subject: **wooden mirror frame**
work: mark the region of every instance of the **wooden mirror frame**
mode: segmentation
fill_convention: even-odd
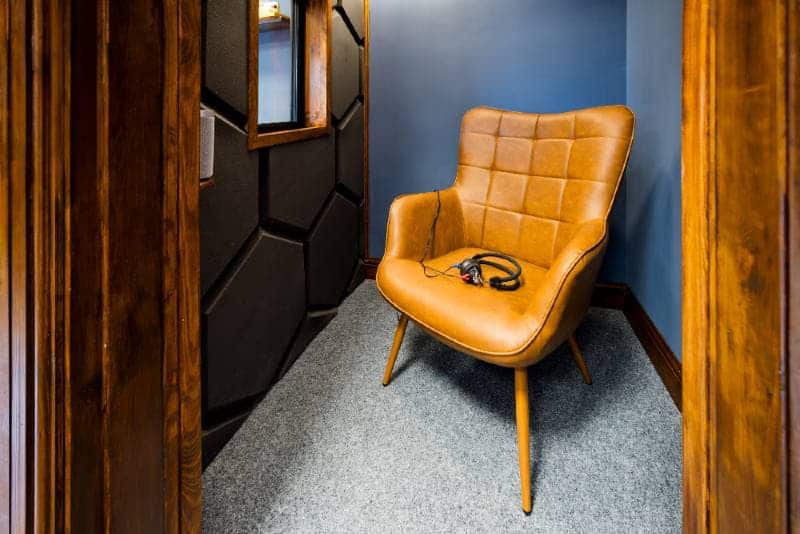
[[[250,0],[248,24],[248,145],[251,150],[331,134],[330,115],[331,87],[331,37],[330,33],[332,9],[330,0],[306,0],[305,25],[304,70],[304,114],[299,127],[262,133],[258,131],[258,78],[259,0]]]

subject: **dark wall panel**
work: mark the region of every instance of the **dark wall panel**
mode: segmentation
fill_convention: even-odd
[[[208,430],[203,432],[202,442],[203,446],[202,451],[202,464],[203,468],[207,467],[213,460],[224,446],[233,436],[238,430],[250,414],[249,410],[246,412],[238,415]]]
[[[363,0],[338,0],[337,5],[344,11],[347,18],[351,23],[359,39],[363,39],[364,35],[364,7]]]
[[[205,332],[205,406],[207,410],[213,410],[264,391],[269,387],[282,363],[290,342],[305,312],[305,280],[302,244],[267,234],[262,232],[223,287],[203,312]]]
[[[363,195],[363,185],[364,163],[363,157],[364,147],[364,112],[362,104],[358,103],[352,112],[337,127],[336,135],[337,141],[336,153],[337,171],[337,177],[340,183],[346,187],[352,194],[360,199]]]
[[[217,120],[215,128],[215,150],[214,187],[200,196],[201,257],[201,290],[204,294],[209,289],[255,229],[258,223],[258,154],[247,150],[247,135],[221,120]]]
[[[206,0],[205,16],[204,76],[206,89],[218,97],[226,104],[234,109],[242,116],[246,116],[248,108],[247,91],[247,40],[248,0]]]
[[[341,119],[355,99],[359,96],[360,90],[360,66],[359,47],[355,39],[338,11],[334,11],[332,21],[332,110],[335,117]]]
[[[332,198],[309,239],[307,264],[308,276],[309,305],[314,309],[323,309],[337,306],[344,295],[357,263],[358,253],[359,208],[337,193]]]
[[[362,65],[364,21],[362,0],[344,0],[332,2],[332,124],[338,125],[327,136],[248,152],[244,132],[218,119],[216,126],[214,185],[201,191],[201,275],[204,307],[203,320],[203,382],[204,466],[211,460],[243,423],[253,404],[287,371],[309,343],[335,316],[340,300],[363,279],[358,258],[362,240],[359,202],[363,207],[364,115],[362,88]],[[247,0],[207,0],[204,4],[204,104],[234,123],[243,125],[247,112]]]
[[[272,219],[307,230],[309,229],[333,188],[336,180],[334,162],[335,162],[334,141],[332,137],[327,136],[306,141],[276,146],[262,153],[262,159],[267,161],[267,173],[265,177],[265,219]]]
[[[312,340],[324,329],[337,314],[337,310],[327,310],[329,311],[315,312],[308,313],[304,319],[292,348],[280,372],[281,377],[289,370]]]

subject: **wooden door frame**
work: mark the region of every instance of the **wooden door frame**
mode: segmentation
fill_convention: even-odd
[[[798,122],[798,0],[686,0],[684,15],[683,128],[682,151],[683,328],[684,532],[798,532],[798,497],[790,488],[798,486],[798,416],[800,404],[800,328],[796,314],[800,303],[799,247]]]
[[[799,529],[800,502],[794,489],[800,481],[800,345],[800,271],[795,260],[800,252],[800,182],[798,178],[798,8],[796,0],[720,0],[686,0],[684,14],[683,201],[684,529],[688,532],[718,531],[722,514],[736,514],[730,494],[720,495],[717,481],[735,466],[739,482],[751,475],[752,489],[735,503],[781,530]],[[75,212],[74,182],[87,169],[74,166],[75,131],[71,113],[78,104],[71,85],[75,36],[70,34],[70,8],[82,0],[0,0],[0,228],[0,404],[0,463],[11,466],[0,478],[0,532],[80,530],[70,451],[74,417],[71,404],[80,392],[71,388],[74,339],[76,297],[73,292],[76,229],[90,222]],[[200,438],[198,187],[198,119],[200,80],[200,0],[170,0],[163,3],[163,54],[157,57],[164,73],[160,192],[162,249],[153,251],[164,280],[161,296],[163,379],[163,531],[198,532],[200,524]],[[719,440],[719,423],[754,404],[747,390],[739,400],[719,396],[730,386],[718,382],[732,362],[757,365],[743,349],[720,349],[720,315],[733,313],[725,306],[737,295],[719,292],[722,273],[731,266],[720,259],[720,233],[731,220],[721,218],[721,211],[737,199],[717,195],[733,181],[741,181],[744,192],[755,171],[743,165],[732,167],[738,154],[717,151],[722,138],[749,142],[748,163],[768,162],[775,172],[760,177],[785,203],[782,207],[751,205],[769,226],[759,255],[746,256],[766,279],[779,270],[777,286],[756,279],[742,280],[741,290],[753,293],[740,309],[757,313],[760,308],[779,306],[780,326],[755,331],[765,339],[764,358],[781,371],[778,420],[741,421],[752,431],[777,429],[777,450],[780,466],[775,487],[759,484],[751,468],[736,466],[731,444]],[[108,26],[109,0],[95,3],[101,45],[90,55],[95,62],[97,179],[102,184],[127,161],[108,159],[109,96],[107,81],[122,66],[109,63],[104,39],[118,28]],[[740,116],[719,117],[735,94],[716,86],[718,78],[735,75],[742,49],[757,83],[739,90],[761,91],[774,86],[772,97],[748,99]],[[745,134],[760,111],[775,135],[759,140]],[[99,502],[84,501],[84,507],[99,507],[106,529],[111,523],[108,495]],[[775,253],[780,261],[759,265],[759,257]],[[731,31],[733,26],[751,31],[749,40]],[[757,37],[776,46],[752,46]],[[742,219],[743,232],[753,220]],[[108,366],[108,351],[99,353]],[[114,414],[105,410],[101,423]],[[126,210],[124,202],[112,208]]]
[[[200,0],[173,0],[130,3],[110,0],[0,0],[0,371],[0,464],[8,466],[0,477],[0,532],[134,531],[154,522],[165,532],[200,532],[200,509],[199,216]],[[128,488],[126,477],[140,467],[124,460],[139,454],[149,468],[149,487]],[[156,432],[139,452],[137,436],[127,431],[145,423]],[[145,40],[126,38],[153,24],[159,25],[147,38],[159,46],[147,50]],[[145,376],[156,395],[137,399],[138,378]],[[144,517],[139,508],[155,498],[164,505]],[[126,243],[127,235],[145,235],[144,227],[154,241]],[[121,94],[113,88],[125,85],[129,76],[132,89]],[[143,341],[143,328],[152,328],[153,338]],[[151,134],[134,133],[145,122]],[[160,413],[145,413],[149,406],[160,406]],[[150,170],[137,177],[139,167]]]

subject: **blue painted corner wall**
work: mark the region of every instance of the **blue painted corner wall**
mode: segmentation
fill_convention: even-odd
[[[626,281],[678,358],[681,353],[681,144],[682,30],[683,0],[627,0],[627,103],[637,115],[637,128],[626,177],[626,228],[625,233]]]
[[[383,254],[388,208],[393,198],[402,193],[426,191],[449,186],[455,178],[460,120],[466,109],[479,105],[538,112],[553,112],[604,104],[625,102],[625,0],[507,0],[488,2],[481,0],[371,0],[370,5],[370,204],[369,253],[376,258]],[[612,220],[612,241],[605,270],[614,274],[624,271],[624,206],[620,206]]]
[[[637,133],[628,174],[621,186],[611,220],[611,240],[600,279],[629,284],[675,352],[680,356],[680,100],[681,0],[502,0],[489,3],[477,0],[371,0],[370,5],[370,173],[369,254],[377,258],[383,254],[388,207],[397,195],[448,187],[455,177],[459,126],[464,111],[477,105],[536,112],[554,112],[605,104],[627,103],[637,114]]]

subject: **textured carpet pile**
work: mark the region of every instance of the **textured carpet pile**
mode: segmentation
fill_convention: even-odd
[[[576,334],[595,382],[585,386],[565,346],[529,370],[533,477],[533,514],[525,517],[520,508],[513,393],[513,372],[466,357],[434,340],[413,325],[409,326],[389,388],[380,383],[397,319],[370,281],[363,283],[343,305],[337,318],[317,337],[286,376],[270,392],[204,474],[204,533],[270,532],[680,532],[681,514],[681,417],[628,324],[619,311],[592,309]]]

